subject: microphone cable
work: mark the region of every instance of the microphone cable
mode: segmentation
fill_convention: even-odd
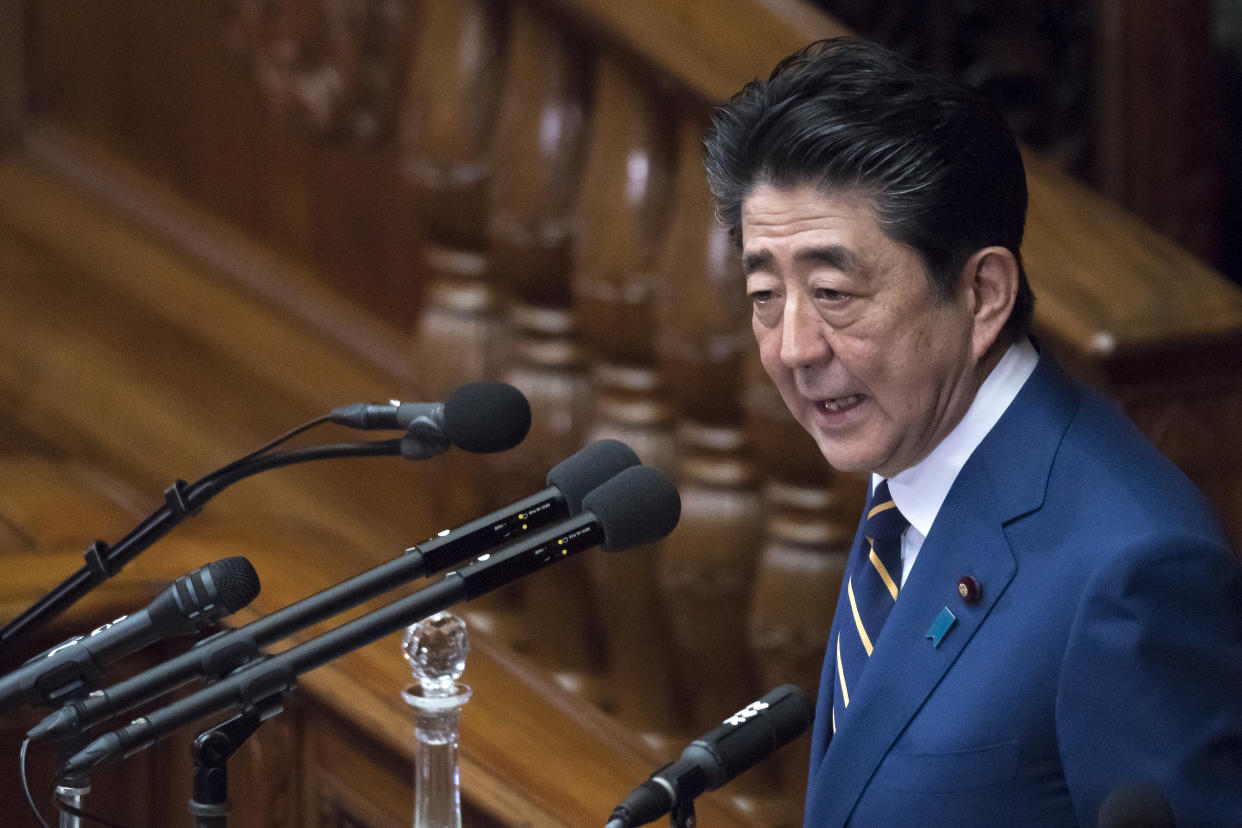
[[[251,461],[317,426],[329,422],[330,416],[325,414],[302,424],[292,429],[261,447],[231,462],[200,479],[197,484],[203,484],[228,474],[235,469],[246,464]]]
[[[57,775],[49,786],[47,793],[48,798],[59,812],[90,821],[112,828],[129,828],[129,826],[114,822],[95,814],[71,806],[59,799],[55,791],[60,779]],[[51,828],[38,807],[31,790],[28,769],[28,752],[30,745],[30,739],[25,739],[22,744],[19,756],[19,764],[20,776],[24,793],[28,804],[42,828]]]
[[[389,456],[401,454],[401,439],[322,445],[273,453],[273,449],[315,426],[329,421],[325,416],[304,424],[257,450],[204,476],[193,484],[178,480],[165,490],[165,503],[145,518],[112,546],[98,539],[86,550],[84,566],[64,580],[28,609],[0,629],[0,657],[4,657],[20,636],[41,626],[77,601],[93,588],[114,575],[127,563],[170,531],[183,520],[199,511],[206,502],[232,483],[266,470],[310,461],[347,457]]]
[[[131,826],[109,820],[101,816],[69,805],[55,798],[54,791],[51,796],[56,802],[57,807],[59,811],[82,820],[88,820],[112,828],[131,828]]]
[[[20,751],[19,758],[20,775],[23,788],[28,804],[43,828],[50,828],[37,806],[30,788],[27,763],[28,750],[31,740],[28,738],[23,741]]]
[[[206,475],[192,486],[179,479],[164,491],[165,503],[112,547],[98,539],[84,552],[85,565],[0,629],[0,656],[4,655],[22,634],[42,626],[77,601],[93,588],[118,572],[126,563],[200,508],[202,503],[230,483],[263,470],[306,461],[351,456],[401,455],[412,460],[431,458],[455,446],[472,453],[493,453],[508,450],[522,441],[529,431],[531,412],[528,399],[516,388],[508,384],[479,382],[462,385],[444,403],[417,403],[355,404],[341,407],[295,428],[262,447]],[[365,430],[396,430],[406,432],[401,439],[317,447],[275,454],[271,451],[301,433],[327,422]]]

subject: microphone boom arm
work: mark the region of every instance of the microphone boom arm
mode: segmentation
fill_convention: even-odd
[[[199,642],[193,649],[131,678],[79,700],[69,702],[27,733],[34,743],[93,726],[177,688],[199,675],[213,681],[262,656],[261,648],[414,579],[452,569],[483,554],[530,535],[563,516],[578,513],[584,498],[600,485],[640,461],[630,448],[617,441],[602,440],[588,445],[554,467],[547,476],[548,488],[405,550],[405,554],[236,629],[225,631]]]
[[[588,523],[565,531],[565,521],[497,553],[485,555],[460,570],[448,573],[438,582],[281,653],[250,664],[210,686],[97,739],[67,761],[62,770],[65,774],[80,772],[115,757],[132,755],[186,724],[229,707],[245,709],[273,695],[291,690],[296,684],[297,676],[464,600],[470,600],[551,563],[601,543],[604,539],[599,527]]]
[[[245,462],[228,466],[190,485],[179,479],[165,490],[165,503],[111,547],[100,540],[92,544],[85,553],[85,565],[0,629],[0,654],[11,648],[19,638],[45,625],[121,569],[126,564],[169,532],[184,519],[197,512],[206,502],[232,483],[266,470],[308,461],[346,457],[397,455],[401,453],[401,439],[363,443],[317,446],[275,454],[244,458]]]

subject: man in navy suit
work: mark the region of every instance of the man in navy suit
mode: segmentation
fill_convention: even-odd
[[[720,214],[740,247],[761,360],[788,407],[835,469],[870,473],[872,495],[846,570],[820,684],[805,813],[806,826],[950,826],[1095,825],[1108,795],[1136,784],[1170,805],[1179,825],[1242,825],[1242,578],[1236,558],[1198,491],[1112,405],[1070,380],[1028,336],[1034,302],[1019,256],[1028,199],[1023,164],[1011,131],[981,96],[878,47],[849,38],[816,43],[782,62],[767,81],[751,83],[718,112],[707,142],[707,170]]]

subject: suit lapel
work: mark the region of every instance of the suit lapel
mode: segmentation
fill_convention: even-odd
[[[812,776],[812,789],[831,791],[816,825],[843,825],[881,761],[986,619],[1014,576],[1017,566],[1004,531],[1004,524],[1041,506],[1052,461],[1078,399],[1076,390],[1046,353],[1016,400],[966,464],[951,489],[875,647],[875,652],[852,694],[852,704]],[[969,606],[957,595],[957,579],[972,574],[983,586],[981,600]],[[936,646],[927,636],[928,630],[946,607],[957,618]],[[826,665],[823,681],[835,681],[835,671]],[[840,603],[834,629],[843,623]],[[825,744],[828,737],[817,732],[817,742]],[[832,642],[825,662],[833,662]],[[827,686],[830,711],[831,685]]]
[[[817,713],[813,720],[811,754],[808,787],[813,788],[819,767],[829,743],[834,738],[832,716],[834,686],[836,679],[834,648],[837,633],[850,616],[843,583],[839,593],[828,645],[822,668],[816,703]],[[864,516],[860,519],[845,568],[846,576],[852,571],[855,559],[861,552],[864,540],[865,510]]]
[[[890,748],[977,630],[1013,577],[1016,566],[998,521],[985,521],[953,504],[963,499],[952,495],[946,502],[875,645],[875,651],[852,693],[852,702],[818,769],[820,784],[833,791],[825,825],[844,824],[861,792]],[[969,607],[956,594],[957,579],[970,573],[984,585],[982,599]],[[929,628],[946,607],[957,619],[936,647],[927,636]],[[987,485],[971,486],[975,495],[987,493]]]

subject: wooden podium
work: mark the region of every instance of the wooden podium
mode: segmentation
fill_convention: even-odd
[[[10,619],[77,567],[88,543],[115,540],[154,508],[173,478],[195,479],[340,404],[388,399],[439,400],[467,380],[502,379],[523,389],[535,410],[531,436],[513,452],[408,463],[386,458],[311,464],[265,473],[232,487],[60,620],[27,653],[143,605],[170,579],[225,555],[247,555],[263,579],[263,594],[230,624],[276,609],[398,555],[406,547],[542,488],[546,470],[593,438],[619,437],[679,481],[683,523],[665,542],[612,557],[594,552],[462,608],[475,642],[465,680],[475,692],[462,717],[462,782],[468,825],[601,825],[615,803],[690,740],[774,686],[796,682],[812,695],[863,489],[854,477],[831,474],[756,367],[737,257],[715,221],[701,170],[701,139],[713,106],[807,41],[845,31],[827,16],[793,0],[361,0],[351,3],[239,0],[187,4],[0,1],[0,488],[0,615]],[[1030,155],[1031,207],[1024,256],[1037,297],[1037,335],[1072,371],[1109,392],[1214,501],[1236,543],[1242,533],[1242,291],[1124,211]],[[236,761],[231,778],[238,825],[402,826],[410,820],[412,721],[398,693],[408,680],[395,636],[312,671]],[[135,826],[187,823],[188,734],[98,774],[90,809]],[[800,825],[806,738],[698,804],[704,825]],[[15,755],[38,710],[6,716],[0,753],[8,803],[20,803]],[[171,641],[117,665],[114,680],[182,649]],[[32,779],[46,786],[51,758],[35,751]]]

